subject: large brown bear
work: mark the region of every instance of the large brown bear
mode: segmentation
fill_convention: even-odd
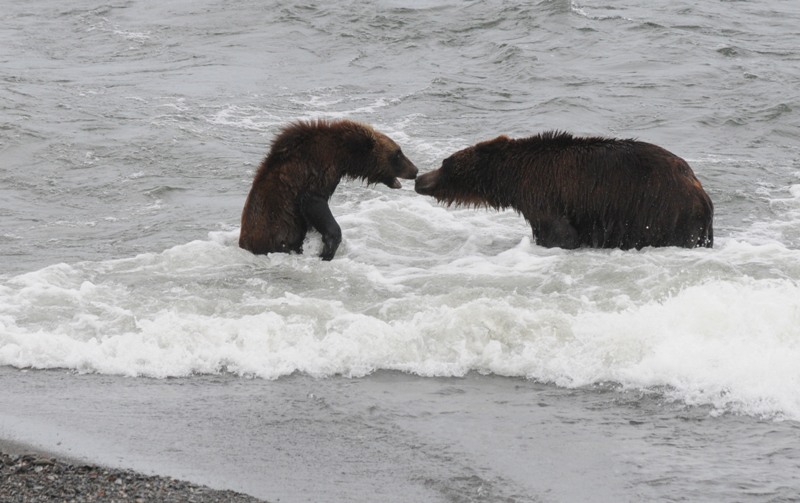
[[[302,244],[310,226],[322,234],[323,248],[321,255],[323,260],[332,260],[341,241],[341,229],[331,213],[328,201],[342,177],[363,179],[371,184],[382,183],[391,188],[401,188],[398,178],[411,179],[416,177],[418,170],[393,140],[367,125],[347,120],[296,122],[284,128],[273,141],[270,151],[257,170],[253,184],[243,208],[239,246],[256,254],[265,254],[273,252],[302,252]]]
[[[711,247],[713,243],[713,205],[689,165],[681,158],[656,145],[637,141],[595,137],[581,138],[562,132],[549,132],[523,139],[512,139],[502,136],[459,151],[444,160],[441,167],[417,178],[414,188],[418,193],[431,196],[448,204],[516,209],[532,226],[535,243],[547,247],[576,248],[580,247],[638,249],[649,246]]]

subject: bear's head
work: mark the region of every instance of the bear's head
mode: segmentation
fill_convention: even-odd
[[[391,188],[396,189],[401,188],[401,184],[398,178],[407,179],[415,179],[419,169],[404,155],[401,149],[391,138],[367,125],[349,121],[342,121],[336,124],[342,128],[344,141],[348,151],[348,161],[344,167],[344,175],[365,180],[370,184],[382,183]]]
[[[434,197],[438,201],[451,205],[503,207],[507,205],[498,179],[499,165],[498,160],[503,148],[510,140],[505,135],[461,150],[444,159],[441,167],[418,177],[415,183],[415,189],[417,193]]]

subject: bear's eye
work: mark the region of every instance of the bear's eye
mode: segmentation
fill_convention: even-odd
[[[397,163],[401,158],[401,154],[402,156],[401,150],[397,149],[399,150],[394,151],[390,156],[390,161],[393,163]]]

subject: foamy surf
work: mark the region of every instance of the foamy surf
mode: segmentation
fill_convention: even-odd
[[[796,392],[800,377],[800,289],[796,280],[800,252],[775,243],[759,245],[723,238],[713,250],[647,249],[637,253],[614,250],[547,250],[531,244],[524,222],[516,214],[444,209],[414,196],[350,201],[347,190],[335,202],[346,237],[340,255],[330,264],[317,259],[318,237],[308,239],[305,255],[252,256],[236,247],[237,231],[211,233],[208,238],[127,259],[55,265],[7,279],[0,290],[0,364],[23,368],[65,368],[77,371],[160,378],[225,372],[271,380],[298,372],[318,377],[341,375],[357,378],[385,368],[425,376],[460,376],[472,372],[533,379],[569,388],[609,383],[723,411],[800,419],[800,400]]]

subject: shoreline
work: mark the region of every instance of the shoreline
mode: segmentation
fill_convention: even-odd
[[[0,439],[0,502],[38,502],[61,501],[97,502],[104,501],[127,502],[170,501],[190,501],[196,503],[262,503],[265,501],[245,494],[229,490],[220,490],[161,475],[147,475],[133,470],[112,468],[79,460],[73,457],[57,455],[38,448],[13,441]]]
[[[460,378],[426,378],[385,370],[363,378],[315,378],[299,374],[273,381],[217,375],[162,380],[91,374],[77,374],[60,370],[22,371],[0,366],[0,377],[5,387],[0,417],[0,450],[35,451],[46,459],[4,457],[0,501],[88,501],[120,486],[127,492],[102,501],[208,501],[300,503],[310,501],[365,503],[379,500],[386,503],[469,501],[562,501],[629,502],[677,497],[689,500],[790,500],[800,489],[795,473],[800,449],[792,448],[800,431],[800,422],[771,420],[735,414],[714,414],[711,408],[690,406],[657,394],[643,394],[606,386],[570,390],[528,380],[472,373]],[[56,492],[63,487],[85,488],[80,499]],[[40,486],[23,499],[11,484]],[[139,496],[139,487],[151,491],[149,497]],[[742,487],[754,488],[743,496]]]
[[[74,465],[87,464],[94,464],[90,461],[78,457],[60,453],[55,451],[37,447],[33,445],[18,441],[0,438],[0,453],[10,456],[35,456],[41,458],[46,458],[57,459],[61,462]]]

